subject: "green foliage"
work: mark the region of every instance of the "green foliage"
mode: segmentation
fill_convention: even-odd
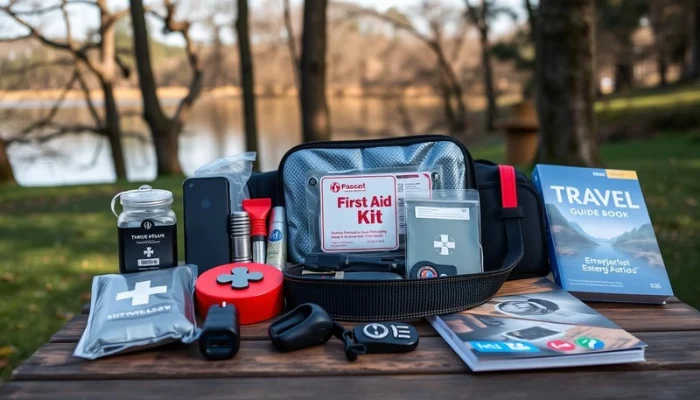
[[[491,46],[491,54],[498,59],[502,61],[506,61],[515,60],[519,59],[520,55],[519,49],[515,43],[511,42],[500,42]]]
[[[515,68],[519,70],[534,70],[535,66],[534,47],[529,41],[525,42],[521,39],[507,42],[499,42],[491,46],[490,50],[492,55],[501,61],[510,61],[514,62]],[[522,35],[518,35],[519,38],[523,37]]]
[[[120,182],[116,184],[47,188],[25,188],[14,186],[0,186],[0,288],[0,380],[8,378],[12,368],[25,359],[80,310],[81,306],[89,301],[91,283],[93,275],[118,272],[116,237],[116,219],[109,209],[109,202],[116,192],[139,187],[139,183]],[[155,187],[171,190],[175,195],[174,210],[182,217],[181,198],[181,185],[183,178],[169,178],[150,183]],[[179,224],[179,237],[183,237],[182,224]],[[180,257],[184,257],[184,249],[180,248]]]
[[[653,132],[662,130],[681,131],[697,128],[700,124],[700,115],[697,111],[700,106],[700,87],[686,86],[680,86],[673,89],[666,88],[638,89],[626,96],[611,96],[598,101],[595,108],[600,126],[606,128],[614,125],[621,126],[628,126],[633,125]]]

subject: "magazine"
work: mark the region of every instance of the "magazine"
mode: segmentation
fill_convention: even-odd
[[[644,350],[647,345],[545,278],[530,279],[506,282],[496,297],[481,306],[455,314],[428,317],[429,322],[473,371],[510,370],[569,367],[640,362],[644,361]]]

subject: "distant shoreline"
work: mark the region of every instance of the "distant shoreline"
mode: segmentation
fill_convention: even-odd
[[[429,88],[408,88],[404,90],[397,90],[377,88],[366,91],[356,87],[338,88],[332,88],[327,91],[328,97],[332,99],[357,98],[381,98],[396,99],[401,98],[408,99],[412,102],[418,102],[426,104],[438,104],[442,100]],[[55,100],[63,93],[63,89],[39,89],[37,90],[0,90],[0,103],[47,101]],[[241,92],[238,86],[225,86],[202,91],[202,98],[241,98]],[[256,89],[256,97],[263,98],[297,99],[297,92],[295,88],[285,90],[279,89]],[[162,87],[158,89],[158,96],[163,100],[178,100],[187,95],[187,87]],[[118,100],[135,101],[140,101],[142,92],[137,88],[116,88],[115,95]],[[470,107],[482,108],[485,104],[484,96],[465,95]],[[502,94],[499,98],[499,104],[512,104],[520,100],[522,96],[515,94]],[[66,93],[65,100],[76,101],[84,100],[84,93],[80,90],[71,90]],[[101,90],[90,90],[90,98],[95,101],[101,101],[103,96]]]

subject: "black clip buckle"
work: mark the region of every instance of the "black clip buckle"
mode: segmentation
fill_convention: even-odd
[[[286,352],[298,350],[326,343],[334,333],[335,324],[332,319],[325,310],[316,304],[307,303],[298,306],[271,324],[268,329],[268,334],[273,344],[279,351]]]
[[[359,355],[363,354],[367,354],[367,346],[363,344],[355,342],[354,336],[351,330],[344,330],[344,328],[340,338],[344,344],[344,348],[346,356],[349,361],[356,361]]]

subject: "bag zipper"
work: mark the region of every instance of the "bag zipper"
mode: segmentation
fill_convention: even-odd
[[[324,148],[330,149],[345,148],[359,149],[373,147],[384,147],[400,145],[406,146],[420,143],[445,141],[453,143],[459,147],[465,157],[467,171],[466,178],[466,187],[476,189],[476,174],[472,157],[465,145],[458,140],[452,137],[444,135],[417,135],[415,136],[392,138],[351,140],[333,141],[320,141],[304,143],[295,146],[287,151],[281,159],[278,169],[278,196],[282,205],[286,207],[286,201],[284,195],[284,166],[287,158],[292,154],[298,151],[311,149]]]

